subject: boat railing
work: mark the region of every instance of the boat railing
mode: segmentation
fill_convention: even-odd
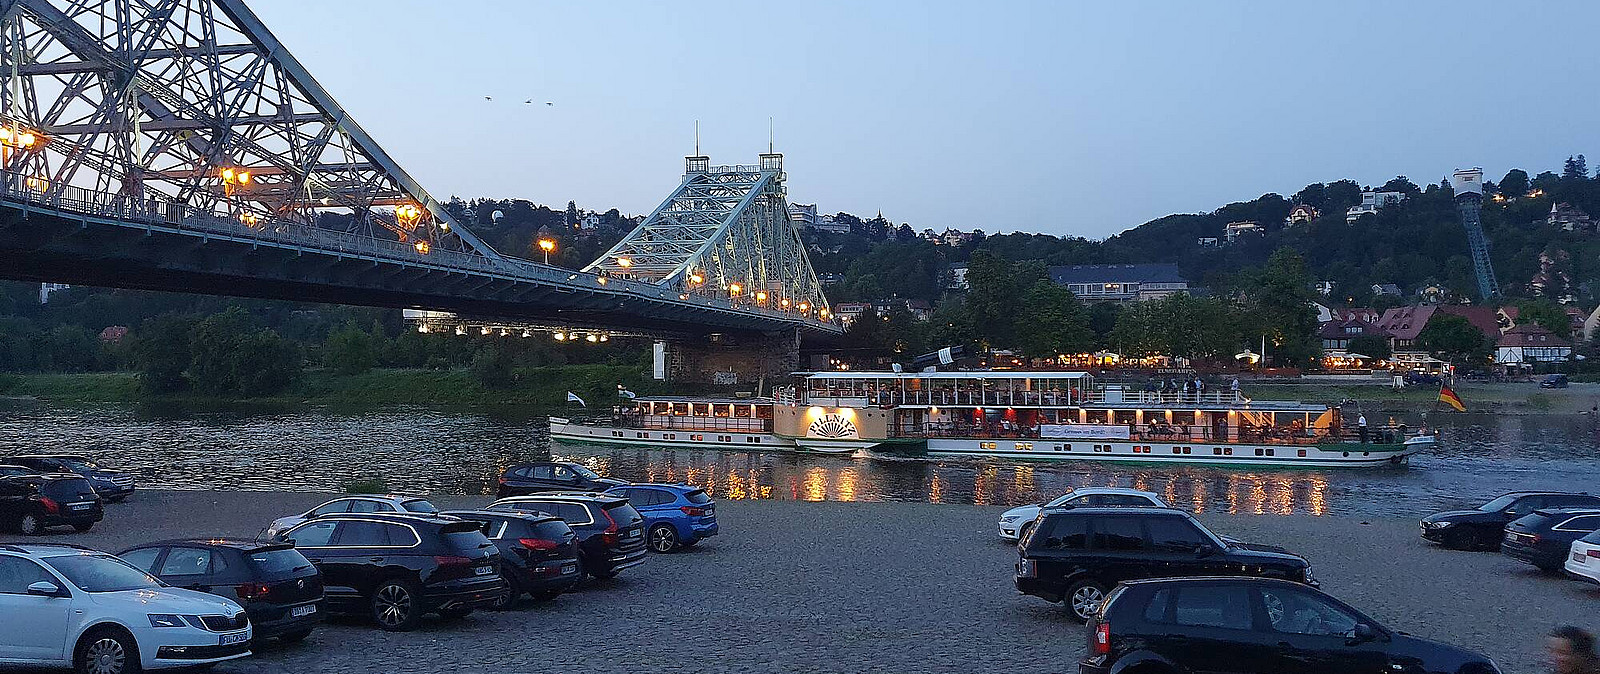
[[[620,428],[662,430],[687,430],[749,432],[771,432],[773,427],[772,419],[741,417],[715,417],[693,416],[653,415],[622,413],[614,416],[613,424]]]
[[[1364,438],[1359,432],[1348,429],[1313,429],[1309,431],[1292,427],[1251,428],[1169,425],[1152,424],[1130,427],[1127,438],[1101,438],[1129,442],[1169,443],[1206,442],[1275,445],[1309,445],[1351,443],[1392,444],[1404,442],[1409,433],[1402,427],[1371,428]],[[890,437],[909,438],[936,438],[940,437],[1093,441],[1093,438],[1060,438],[1042,437],[1039,428],[1005,423],[935,422],[889,424]]]
[[[969,391],[959,390],[917,391],[871,391],[813,389],[807,394],[810,404],[846,407],[876,406],[881,407],[904,406],[992,406],[999,407],[1032,406],[1114,405],[1127,406],[1176,406],[1180,405],[1233,406],[1248,401],[1243,396],[1230,390],[1196,393],[1120,390],[1096,390],[1085,393],[1075,389],[1038,391]]]

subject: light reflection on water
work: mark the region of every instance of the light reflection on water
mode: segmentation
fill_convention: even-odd
[[[550,444],[542,417],[527,413],[485,414],[409,409],[347,414],[318,410],[279,413],[189,412],[114,406],[83,408],[0,400],[0,452],[83,452],[136,472],[145,487],[333,491],[353,478],[380,476],[396,491],[489,495],[501,470],[516,461],[551,456],[583,462],[601,473],[633,481],[673,481],[701,486],[718,499],[893,501],[1011,505],[1041,501],[1077,486],[1127,486],[1156,492],[1170,502],[1195,511],[1253,514],[1417,514],[1521,488],[1584,489],[1600,482],[1600,446],[1591,417],[1450,415],[1439,450],[1415,458],[1410,469],[1306,470],[1247,470],[1200,466],[1140,466],[1069,462],[816,456],[782,453]]]

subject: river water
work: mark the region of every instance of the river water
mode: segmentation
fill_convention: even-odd
[[[1194,511],[1291,515],[1414,515],[1481,501],[1500,492],[1518,489],[1600,490],[1600,427],[1591,415],[1434,415],[1443,440],[1434,451],[1414,457],[1409,467],[1335,470],[1137,466],[1076,462],[1029,462],[977,459],[920,459],[822,456],[769,452],[604,447],[550,442],[543,415],[526,411],[456,412],[419,408],[344,412],[325,409],[200,411],[146,406],[67,407],[26,400],[0,400],[0,453],[44,452],[83,453],[138,474],[141,486],[172,489],[334,491],[353,478],[381,477],[392,491],[491,495],[499,471],[516,461],[548,457],[583,462],[600,473],[632,481],[676,481],[701,486],[718,499],[889,501],[1010,505],[1036,502],[1080,486],[1130,486],[1162,493],[1169,501]]]

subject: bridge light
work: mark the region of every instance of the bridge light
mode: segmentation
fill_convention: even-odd
[[[395,213],[397,223],[406,228],[414,228],[417,223],[421,221],[423,213],[422,209],[410,203],[401,205],[396,208]]]
[[[605,334],[601,334],[598,338],[600,342],[607,342],[609,338],[609,336]]]
[[[787,309],[789,308],[791,303],[788,298],[782,298],[779,303],[782,308]]]
[[[235,178],[235,171],[231,168],[224,168],[221,173],[221,177],[226,182],[233,182]]]
[[[566,341],[567,335],[563,332],[553,332],[553,338],[557,341]]]
[[[19,145],[23,148],[29,148],[33,146],[37,140],[37,136],[33,133],[28,131],[23,131],[18,137]]]
[[[591,333],[591,334],[586,335],[585,339],[589,342],[594,343],[600,340],[595,334]]]
[[[735,282],[729,284],[728,288],[730,295],[737,296],[742,292],[743,288],[741,284]]]
[[[803,302],[798,305],[798,309],[802,312],[808,312],[810,309],[810,304]]]
[[[690,274],[688,278],[691,284],[697,285],[704,282],[704,276],[698,272],[695,272]]]
[[[249,184],[251,180],[251,174],[247,171],[239,171],[236,178],[241,185]]]
[[[633,266],[633,262],[630,258],[626,257],[618,257],[616,260],[617,265],[623,268],[630,268]]]
[[[491,328],[487,327],[480,328],[480,335],[486,336],[491,333]]]
[[[689,297],[687,293],[682,293],[678,296],[679,300],[688,300]]]
[[[608,280],[606,276],[599,276],[596,278],[597,284],[604,285],[608,283]]]
[[[549,254],[556,249],[556,241],[548,238],[542,238],[537,241],[537,246],[543,251],[545,264],[549,265]]]
[[[241,223],[249,227],[255,227],[258,222],[258,217],[254,214],[246,212],[241,214],[239,217]]]
[[[431,252],[431,246],[429,242],[425,240],[418,240],[415,244],[415,249],[419,254],[426,255]]]
[[[767,301],[768,295],[765,291],[758,291],[755,295],[756,300],[758,304],[763,304]]]

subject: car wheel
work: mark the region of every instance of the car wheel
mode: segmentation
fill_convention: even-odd
[[[42,520],[39,516],[33,513],[24,513],[18,520],[17,528],[19,532],[24,535],[41,535],[46,532]]]
[[[133,674],[141,670],[140,655],[134,640],[126,631],[115,628],[98,628],[90,631],[79,642],[74,652],[73,665],[77,674]]]
[[[305,629],[283,634],[279,636],[280,641],[287,643],[296,643],[304,640],[312,634],[313,629]]]
[[[472,608],[455,608],[438,611],[440,618],[446,621],[454,621],[462,619],[474,612]]]
[[[1105,600],[1106,590],[1100,583],[1092,580],[1081,580],[1069,586],[1063,601],[1065,607],[1073,616],[1086,622]]]
[[[501,579],[505,581],[509,589],[506,593],[489,605],[490,610],[505,610],[511,607],[522,594],[522,592],[513,579],[507,576],[502,572],[500,575]]]
[[[1017,534],[1017,542],[1020,543],[1025,539],[1032,528],[1034,526],[1032,522],[1028,522],[1019,527]]]
[[[662,524],[651,528],[649,534],[650,547],[653,552],[660,553],[668,553],[674,551],[679,545],[679,538],[674,526]]]
[[[371,613],[373,618],[382,629],[389,631],[408,631],[416,627],[421,613],[414,584],[401,580],[389,580],[382,583],[376,588],[371,597]]]
[[[75,531],[81,533],[90,531],[93,527],[93,523],[81,523],[72,525]]]
[[[554,599],[562,593],[558,590],[546,590],[530,594],[533,601],[538,602],[546,602]]]

